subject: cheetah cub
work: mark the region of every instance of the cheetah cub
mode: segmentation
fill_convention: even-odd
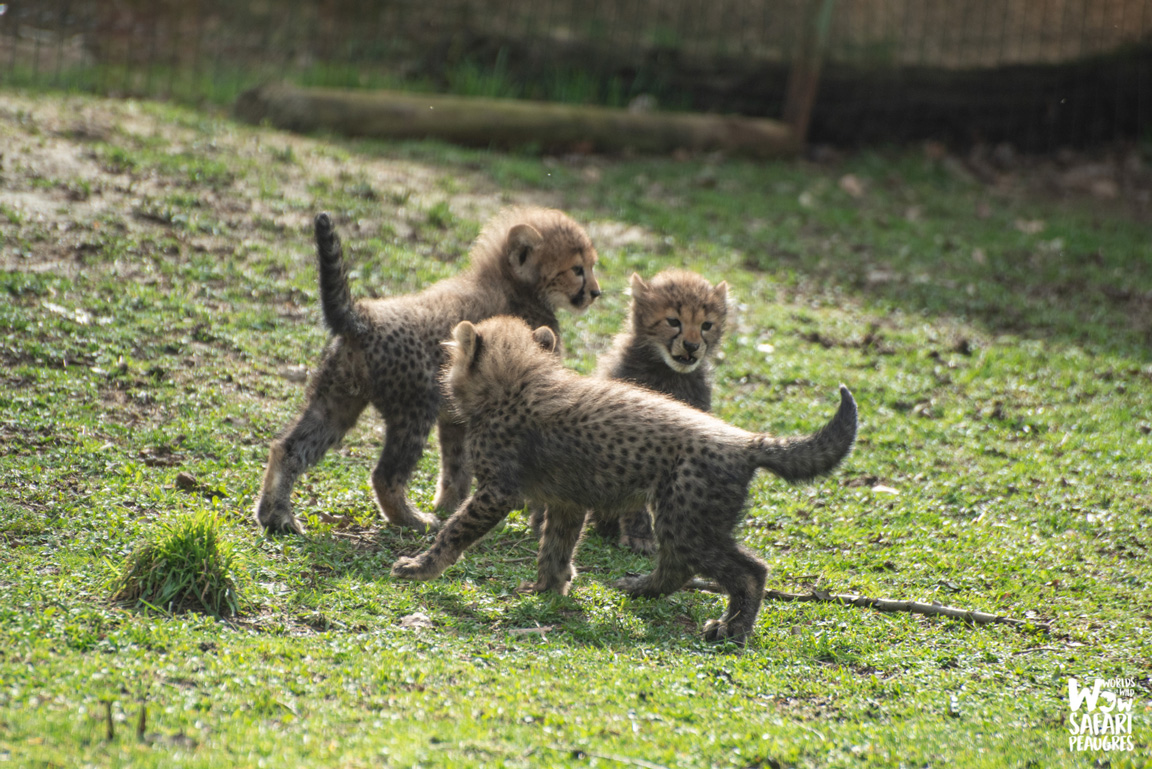
[[[712,383],[710,356],[719,348],[727,314],[727,285],[724,281],[714,287],[703,277],[689,271],[670,270],[659,273],[648,284],[636,273],[631,276],[632,305],[630,327],[618,335],[612,348],[600,361],[597,375],[633,383],[670,396],[702,411],[710,411]],[[654,553],[655,544],[648,512],[642,507],[613,518],[594,510],[590,519],[602,536],[615,537],[618,533],[620,545],[642,553]]]
[[[784,438],[747,432],[660,394],[617,381],[581,376],[564,368],[552,353],[557,338],[547,327],[532,331],[521,320],[499,316],[477,324],[464,322],[455,327],[445,385],[457,414],[467,423],[466,440],[477,482],[476,490],[442,528],[430,548],[416,557],[398,559],[391,570],[395,577],[426,580],[436,577],[526,498],[548,505],[538,556],[538,578],[530,589],[566,593],[574,576],[572,560],[587,510],[626,511],[648,503],[659,548],[653,573],[620,581],[617,586],[635,596],[658,596],[677,591],[697,572],[715,579],[730,597],[725,614],[705,624],[705,639],[744,642],[751,632],[762,600],[767,568],[762,561],[734,540],[733,531],[741,516],[750,483],[761,466],[790,481],[806,480],[832,470],[851,450],[856,437],[857,409],[849,390],[841,385],[839,411],[827,425],[811,436]]]
[[[437,424],[442,458],[435,508],[452,512],[467,494],[471,481],[463,440],[464,428],[443,408],[439,375],[446,356],[442,343],[460,321],[478,322],[494,315],[511,315],[558,332],[557,310],[562,307],[579,314],[601,294],[594,270],[598,256],[583,228],[560,211],[535,207],[504,210],[486,225],[471,249],[469,271],[413,295],[352,302],[346,277],[340,240],[327,213],[318,214],[314,222],[323,317],[332,334],[309,384],[305,409],[272,445],[254,518],[269,532],[303,532],[291,506],[290,495],[296,479],[352,428],[368,403],[383,416],[386,432],[382,452],[371,478],[378,505],[389,523],[421,530],[438,526],[438,517],[418,511],[406,498],[406,485],[420,457],[433,424]]]

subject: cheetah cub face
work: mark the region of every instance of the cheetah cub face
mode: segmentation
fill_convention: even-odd
[[[598,258],[597,252],[582,229],[565,226],[567,221],[557,223],[547,241],[536,228],[528,224],[518,224],[509,231],[510,265],[516,278],[525,285],[534,287],[553,310],[563,308],[578,314],[586,310],[602,292],[594,271]]]
[[[633,300],[633,325],[635,335],[655,348],[668,366],[674,371],[685,374],[695,371],[720,343],[726,318],[727,302],[727,285],[725,281],[714,287],[701,277],[691,272],[671,270],[659,274],[647,284],[637,273],[631,276],[631,289]]]
[[[578,314],[586,310],[601,293],[600,287],[594,272],[594,267],[597,261],[597,253],[589,246],[573,252],[566,257],[561,256],[557,261],[547,266],[542,277],[546,296],[553,307],[564,307]]]

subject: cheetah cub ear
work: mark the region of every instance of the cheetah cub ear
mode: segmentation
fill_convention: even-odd
[[[542,326],[533,331],[533,338],[544,351],[551,353],[555,351],[557,342],[556,336],[552,330],[546,326]]]
[[[713,288],[713,294],[717,303],[722,307],[726,307],[727,303],[727,296],[728,286],[725,280],[721,282]]]
[[[513,274],[525,283],[535,283],[538,279],[538,269],[536,260],[531,258],[534,251],[540,247],[544,240],[539,231],[530,225],[521,223],[516,225],[509,230],[508,239],[508,251],[507,256]]]
[[[633,298],[642,297],[648,292],[649,286],[638,273],[634,272],[631,276],[630,281],[631,294]]]
[[[473,361],[480,348],[480,338],[474,325],[468,321],[462,321],[454,328],[452,335],[455,345],[456,351],[454,356],[457,361]]]

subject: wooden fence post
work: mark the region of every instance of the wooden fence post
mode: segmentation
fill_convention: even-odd
[[[783,114],[783,121],[791,127],[796,141],[800,144],[806,143],[809,124],[818,88],[821,66],[827,44],[830,25],[836,0],[809,0],[801,37],[789,75]]]

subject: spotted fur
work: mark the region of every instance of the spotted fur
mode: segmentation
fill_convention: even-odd
[[[760,605],[767,571],[763,562],[734,539],[733,530],[742,515],[750,481],[761,466],[792,482],[828,473],[851,451],[856,435],[856,405],[847,387],[840,386],[840,410],[824,428],[811,436],[788,438],[746,432],[667,397],[623,382],[580,376],[563,368],[549,350],[556,338],[548,328],[531,331],[521,320],[502,317],[457,325],[445,385],[458,416],[467,424],[467,443],[477,481],[475,492],[444,525],[429,549],[415,557],[398,559],[391,572],[395,577],[427,580],[438,576],[526,497],[549,506],[538,553],[538,578],[529,589],[566,593],[575,574],[572,561],[587,510],[630,510],[647,502],[659,546],[653,573],[620,581],[617,586],[635,596],[658,596],[678,590],[697,572],[715,579],[730,596],[726,613],[705,625],[705,638],[743,643],[752,630]]]
[[[636,273],[631,276],[632,307],[628,327],[618,335],[611,350],[601,358],[597,372],[600,376],[633,383],[670,396],[702,411],[710,411],[712,386],[711,357],[720,345],[727,315],[727,285],[724,281],[714,287],[702,276],[683,270],[666,270],[647,283]],[[620,545],[642,553],[655,552],[655,541],[647,509],[640,507],[617,516],[593,510],[589,520],[604,537],[618,538]]]
[[[255,513],[256,522],[271,532],[302,532],[289,498],[296,479],[352,428],[367,405],[372,404],[385,420],[386,434],[381,456],[371,476],[378,504],[389,523],[424,530],[439,525],[438,517],[418,511],[406,498],[406,487],[434,424],[438,426],[442,462],[435,507],[451,512],[467,494],[472,479],[464,449],[463,428],[443,409],[439,375],[446,356],[442,344],[461,320],[477,322],[494,315],[511,315],[558,332],[557,308],[583,312],[601,293],[593,270],[598,257],[585,231],[561,211],[521,207],[502,212],[484,228],[471,250],[469,271],[436,284],[416,295],[353,302],[347,283],[340,240],[327,213],[316,216],[315,226],[323,316],[332,334],[309,385],[305,410],[273,443]]]

